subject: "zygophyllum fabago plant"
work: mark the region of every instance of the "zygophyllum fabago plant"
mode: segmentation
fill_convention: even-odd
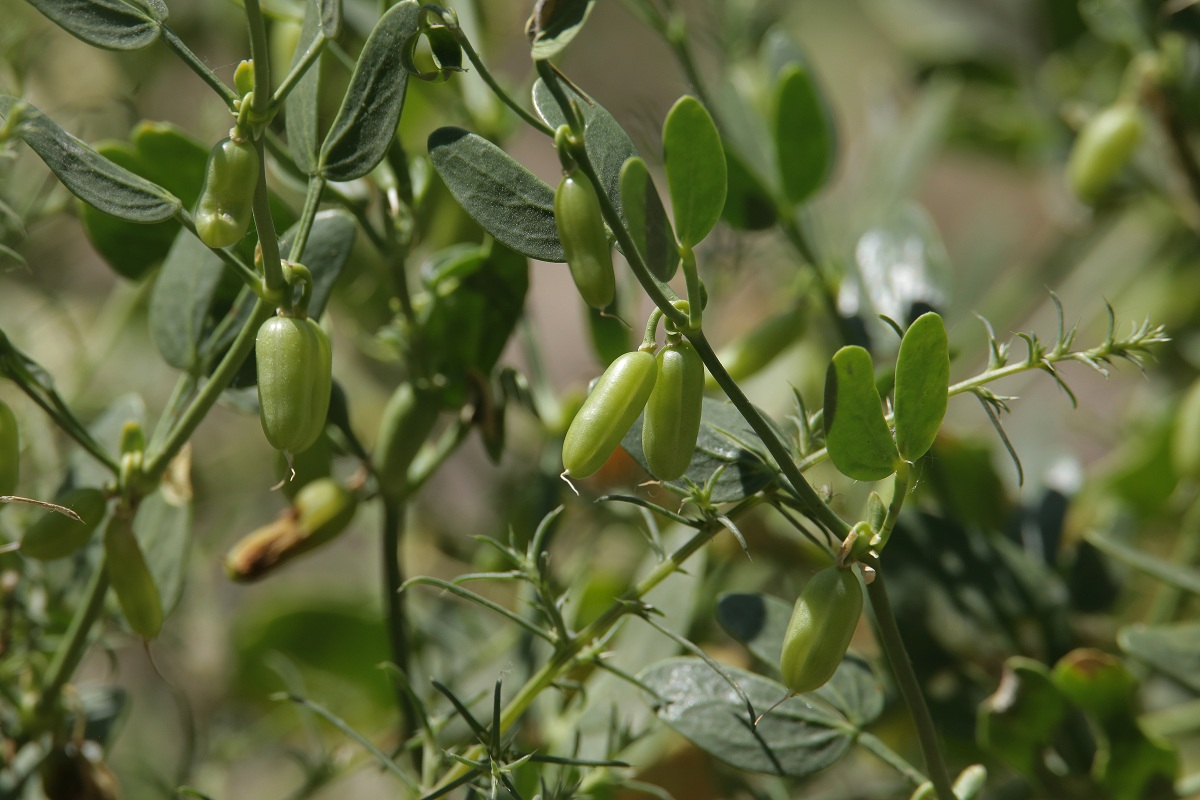
[[[1120,324],[1108,309],[1107,333],[1083,344],[1057,297],[1058,332],[998,337],[987,322],[972,332],[950,299],[946,257],[930,218],[912,199],[914,178],[943,141],[961,140],[1016,163],[1033,151],[1055,164],[1055,198],[1098,238],[1140,208],[1162,243],[1154,257],[1176,266],[1194,260],[1195,209],[1200,199],[1190,111],[1199,54],[1185,8],[1081,5],[1037,58],[1057,66],[1035,91],[1052,94],[1068,122],[1046,118],[1017,63],[994,85],[964,67],[930,81],[904,134],[861,189],[866,223],[828,223],[833,173],[856,145],[838,134],[831,103],[805,53],[766,3],[713,3],[704,13],[665,2],[626,0],[632,19],[659,36],[682,69],[687,89],[639,147],[591,92],[566,53],[589,42],[594,0],[538,0],[523,35],[530,43],[529,102],[488,68],[487,33],[510,42],[522,32],[499,25],[500,14],[473,2],[451,6],[341,0],[263,5],[245,0],[247,50],[227,83],[187,43],[162,0],[28,0],[32,8],[77,39],[128,59],[167,53],[207,90],[203,102],[227,111],[216,145],[169,123],[140,121],[126,139],[88,145],[42,109],[19,82],[2,95],[4,254],[22,262],[21,231],[57,215],[59,188],[41,189],[28,166],[36,159],[78,200],[72,209],[92,245],[124,282],[138,287],[117,317],[148,337],[175,374],[175,388],[149,404],[138,397],[85,399],[37,361],[45,345],[3,321],[0,372],[0,796],[113,798],[130,779],[107,766],[125,712],[121,677],[97,676],[87,657],[99,651],[188,659],[190,641],[176,614],[187,579],[219,559],[233,582],[273,581],[304,565],[337,563],[337,538],[374,527],[379,616],[341,609],[323,584],[336,570],[313,566],[295,612],[266,602],[258,624],[233,621],[245,697],[284,700],[289,727],[261,724],[279,746],[305,748],[300,779],[280,796],[362,791],[371,797],[1172,797],[1195,788],[1187,741],[1197,717],[1148,710],[1155,695],[1194,710],[1199,638],[1194,623],[1176,622],[1199,587],[1195,391],[1145,438],[1130,434],[1120,466],[1078,496],[1072,529],[1065,492],[1049,489],[1022,508],[1010,495],[989,456],[1000,448],[1023,474],[1016,441],[1001,423],[1013,398],[1001,394],[1012,378],[1046,372],[1074,400],[1076,366],[1104,373],[1121,361],[1144,368],[1160,351],[1179,383],[1195,376],[1189,349],[1174,351],[1163,326]],[[210,546],[188,567],[197,502],[203,509],[230,503],[203,488],[192,493],[192,455],[205,464],[201,426],[222,401],[258,416],[268,447],[279,451],[279,475],[245,479],[263,489],[276,481],[286,507],[257,531]],[[586,398],[561,395],[542,366],[553,346],[525,317],[530,281],[564,263],[586,319],[599,375]],[[514,474],[495,476],[497,535],[468,544],[419,510],[456,503],[440,475],[462,467],[455,455],[478,429],[485,453]],[[776,306],[741,325],[741,337],[713,333],[737,301],[728,242],[772,240],[761,274],[778,281]],[[159,791],[184,797],[252,796],[190,734],[177,768],[154,768]],[[518,127],[536,139],[561,174],[548,182],[502,147]],[[998,436],[982,445],[945,416],[961,395],[974,395]],[[788,416],[753,404],[743,384],[765,376],[796,385]],[[1174,563],[1129,536],[1142,519],[1172,521]],[[1150,609],[1117,607],[1112,564],[1126,565],[1129,585],[1157,588]],[[701,789],[662,744],[669,727],[683,736],[701,765]],[[819,356],[818,393],[807,371],[788,378],[777,371],[798,343]],[[1086,260],[1065,244],[1046,259],[1060,273]],[[728,79],[709,77],[704,51],[731,60]],[[691,25],[706,13],[720,34],[701,46]],[[1103,52],[1102,67],[1084,81],[1086,47]],[[855,244],[852,259],[834,244],[841,224]],[[984,131],[983,106],[1009,126]],[[206,711],[212,738],[233,737]],[[154,726],[134,707],[127,727]],[[17,268],[5,276],[15,287],[30,279]],[[370,789],[336,787],[352,774]]]

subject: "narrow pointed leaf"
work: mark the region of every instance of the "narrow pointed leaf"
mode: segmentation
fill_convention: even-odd
[[[114,50],[130,50],[139,49],[152,43],[159,37],[160,25],[168,16],[168,9],[161,0],[150,0],[144,3],[127,0],[28,0],[36,9],[65,30],[85,42],[100,48]]]
[[[949,380],[949,354],[947,334],[941,316],[929,311],[914,321],[904,335],[898,354],[895,381],[895,439],[900,456],[908,461],[914,461],[924,455],[932,445],[943,420],[947,408]]]
[[[628,228],[639,251],[652,273],[661,280],[669,281],[675,272],[679,261],[678,249],[670,223],[644,161],[636,156],[625,162],[620,174],[620,192]]]
[[[810,198],[829,179],[836,155],[835,133],[831,115],[807,64],[802,61],[789,64],[779,75],[774,89],[773,120],[773,138],[785,196],[793,203],[799,204]]]
[[[31,147],[69,190],[82,200],[98,209],[121,219],[144,223],[159,222],[173,216],[181,206],[180,200],[166,190],[105,158],[80,140],[65,131],[36,107],[8,95],[0,95],[0,113],[8,120],[14,113],[20,115],[15,133]]]
[[[417,31],[419,5],[412,0],[406,0],[392,7],[376,24],[360,56],[339,112],[322,146],[319,167],[320,173],[329,180],[345,181],[364,176],[382,160],[394,137],[404,103],[408,74],[403,65],[403,43]]]
[[[842,347],[835,355],[827,371],[825,391],[824,421],[827,450],[835,466],[845,475],[856,480],[870,481],[881,480],[894,472],[900,458],[884,416],[881,401],[874,379],[873,363],[868,352],[859,346]]]
[[[678,239],[684,246],[693,247],[706,237],[718,220],[724,207],[727,189],[726,163],[720,137],[714,122],[706,108],[695,97],[683,96],[670,110],[663,126],[663,148],[665,165]]]
[[[429,139],[430,158],[436,170],[461,206],[486,231],[506,246],[528,257],[551,262],[564,262],[565,258],[554,218],[554,190],[497,146],[477,135],[459,128],[445,127],[432,132]]]

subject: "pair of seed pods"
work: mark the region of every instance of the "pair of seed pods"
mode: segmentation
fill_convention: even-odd
[[[704,382],[703,363],[691,344],[677,335],[672,335],[656,357],[648,351],[640,350],[622,355],[612,363],[600,378],[571,423],[564,441],[562,456],[567,476],[583,478],[595,473],[607,460],[643,410],[642,447],[652,474],[662,480],[673,480],[683,475],[691,460],[697,441],[701,417]]]

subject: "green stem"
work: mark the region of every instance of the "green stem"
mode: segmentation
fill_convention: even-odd
[[[312,176],[309,180],[306,196],[305,203],[297,229],[296,235],[291,246],[288,259],[294,262],[300,262],[312,228],[326,182],[321,176]]]
[[[702,289],[695,256],[693,249],[687,246],[680,247],[681,268],[685,277],[686,289],[689,306],[689,329],[696,330],[701,329],[703,308],[702,297]]]
[[[261,137],[253,143],[259,154],[260,162],[258,180],[253,203],[253,216],[258,235],[263,267],[263,277],[264,291],[267,297],[286,308],[290,309],[292,304],[292,293],[288,289],[282,268],[278,242],[270,207],[266,176],[265,140]]]
[[[887,543],[898,519],[899,514],[905,501],[910,479],[911,469],[908,463],[901,461],[893,480],[893,494],[880,530],[878,532],[879,542],[875,549],[880,553]]]
[[[939,800],[956,800],[951,779],[938,742],[936,729],[900,633],[890,603],[883,574],[877,559],[872,559],[870,564],[875,570],[874,580],[866,586],[874,614],[880,643],[892,668],[899,689],[912,717],[928,774]]]
[[[147,455],[143,472],[150,483],[157,482],[165,471],[170,461],[187,441],[233,378],[251,352],[259,326],[273,313],[273,305],[259,298],[250,317],[217,367],[186,410],[172,426],[160,449]]]
[[[269,49],[265,22],[260,6],[259,0],[244,0],[244,7],[249,29],[251,59],[254,65],[254,87],[251,108],[253,121],[256,125],[268,121],[271,102]],[[264,155],[260,146],[259,155]]]
[[[285,77],[271,97],[270,108],[277,110],[281,108],[288,95],[305,75],[315,62],[328,42],[328,40],[320,29],[301,58]]]
[[[550,137],[554,137],[554,131],[548,124],[526,109],[506,92],[495,79],[473,47],[465,33],[458,25],[447,25],[447,29],[453,34],[470,61],[478,71],[479,75],[498,98],[528,124],[540,132]]]
[[[240,280],[258,294],[262,292],[262,282],[257,273],[228,248],[210,250],[227,266],[231,268]],[[189,212],[181,208],[176,214],[175,218],[190,232],[198,237],[194,222]]]
[[[56,651],[45,676],[37,706],[39,712],[47,712],[55,705],[63,688],[70,679],[86,651],[91,630],[102,610],[109,583],[103,552],[101,552],[89,582],[61,643]]]
[[[0,373],[17,383],[21,390],[53,420],[57,426],[107,469],[116,475],[121,471],[119,465],[91,435],[89,431],[75,417],[70,408],[52,387],[46,387],[33,375],[29,373],[20,354],[15,352],[6,359],[0,350]],[[6,341],[0,331],[0,343]]]
[[[160,24],[161,37],[164,41],[184,62],[194,72],[219,95],[232,111],[234,101],[238,99],[236,92],[222,82],[182,41],[168,25]]]
[[[383,509],[382,554],[384,606],[391,658],[397,669],[407,675],[409,667],[409,637],[405,604],[405,594],[400,590],[404,581],[402,565],[400,561],[400,544],[405,524],[406,501],[383,498]],[[416,717],[410,696],[401,686],[395,685],[395,689],[400,716],[398,735],[398,741],[405,741],[408,737],[411,724]]]
[[[147,446],[148,451],[154,451],[160,445],[160,440],[171,428],[174,420],[182,410],[186,398],[194,391],[197,384],[196,375],[188,373],[180,377],[175,386],[166,404]]]
[[[680,568],[685,561],[725,527],[719,521],[709,520],[700,527],[695,535],[668,557],[659,563],[651,572],[584,629],[561,644],[549,661],[530,677],[501,713],[499,726],[501,735],[511,727],[529,707],[537,696],[570,670],[580,653],[607,634],[624,616],[636,610],[642,598]],[[457,761],[441,779],[433,791],[447,787],[467,774],[470,768]],[[464,757],[470,760],[480,760],[487,752],[480,744],[468,750]],[[758,504],[753,497],[731,510],[729,517]]]
[[[875,736],[865,731],[858,730],[855,735],[857,743],[865,749],[875,755],[910,781],[915,786],[919,786],[929,779],[906,760]]]
[[[758,409],[752,404],[722,365],[702,331],[693,331],[685,334],[718,384],[763,442],[810,518],[840,539],[845,537],[851,526],[831,509],[819,496],[803,476],[788,447]]]

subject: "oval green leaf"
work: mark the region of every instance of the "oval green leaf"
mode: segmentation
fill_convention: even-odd
[[[806,63],[797,62],[786,66],[778,76],[773,95],[773,138],[785,196],[794,204],[802,203],[824,185],[831,173],[836,155],[836,140],[832,117]]]
[[[894,411],[895,439],[900,456],[907,461],[914,461],[924,455],[932,446],[947,409],[949,378],[949,351],[947,334],[941,316],[929,311],[911,324],[902,339],[897,359],[894,396]]]
[[[620,173],[620,193],[628,229],[647,266],[654,275],[663,281],[669,281],[675,272],[679,261],[679,253],[669,219],[644,161],[638,157],[631,157],[625,163]]]
[[[724,207],[727,190],[726,162],[720,137],[712,117],[698,99],[685,95],[677,101],[668,114],[663,126],[663,144],[664,162],[675,221],[676,234],[683,245],[693,247],[704,239],[716,224]]]
[[[639,680],[658,695],[655,711],[662,721],[702,749],[726,763],[743,770],[798,778],[813,774],[832,765],[848,751],[853,741],[854,727],[839,715],[799,698],[793,698],[781,704],[754,726],[742,699],[722,676],[698,658],[675,658],[656,664],[639,675]],[[757,711],[765,711],[787,695],[788,691],[782,684],[733,667],[725,667],[726,672],[740,685]]]
[[[161,0],[153,0],[143,3],[132,0],[28,0],[36,9],[69,33],[83,41],[96,47],[112,50],[133,50],[142,48],[156,41],[160,32],[160,24],[168,17],[168,9]]]
[[[208,147],[168,122],[142,122],[134,129],[130,142],[116,141],[98,143],[94,147],[102,156],[171,192],[187,207],[194,204],[203,181]],[[80,218],[86,233],[97,251],[117,273],[132,280],[139,280],[156,264],[165,258],[181,226],[174,219],[148,225],[129,222],[107,214],[87,204],[80,203]]]
[[[554,190],[498,147],[480,136],[459,128],[445,127],[434,131],[429,138],[429,153],[434,167],[464,210],[488,233],[508,247],[528,257],[550,262],[564,262],[565,258],[554,218]]]
[[[596,0],[539,0],[535,4],[533,13],[527,24],[527,31],[532,39],[531,58],[536,61],[550,59],[562,51],[575,37],[586,21]]]
[[[875,481],[885,478],[894,473],[899,462],[899,455],[884,416],[880,397],[875,383],[873,364],[869,353],[860,346],[846,346],[836,352],[827,371],[824,400],[824,422],[827,449],[831,460],[841,473],[856,480]]]
[[[0,95],[0,114],[9,122],[14,113],[19,116],[14,132],[32,148],[66,187],[81,200],[102,211],[124,220],[143,223],[159,222],[171,218],[181,207],[181,201],[166,190],[105,158],[80,140],[65,131],[36,107],[7,95]]]
[[[392,7],[379,21],[371,33],[359,58],[341,107],[322,145],[319,161],[319,173],[329,180],[346,181],[364,176],[382,160],[394,137],[404,103],[408,74],[403,65],[403,43],[417,31],[419,5],[412,0],[406,0]]]

